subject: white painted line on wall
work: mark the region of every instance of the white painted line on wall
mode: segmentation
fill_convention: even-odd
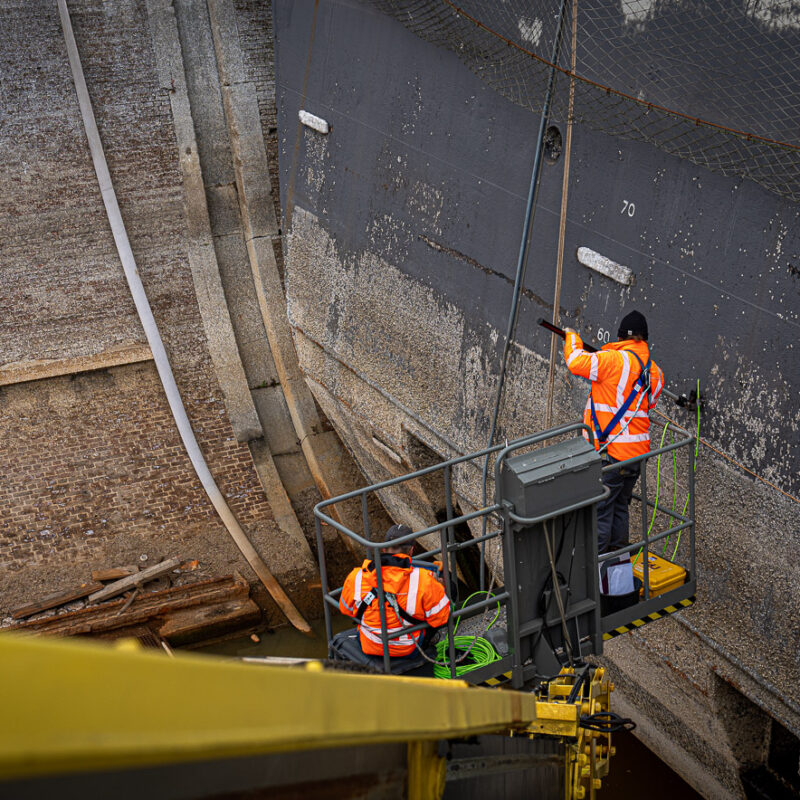
[[[306,111],[301,109],[299,112],[299,119],[302,124],[315,130],[323,134],[328,134],[330,127],[327,121]]]
[[[589,268],[624,285],[632,285],[635,276],[629,267],[622,265],[586,247],[579,247],[577,251],[577,258],[580,263]]]

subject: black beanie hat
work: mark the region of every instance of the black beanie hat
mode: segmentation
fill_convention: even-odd
[[[618,339],[627,339],[634,335],[639,335],[646,341],[648,338],[648,330],[646,318],[640,312],[633,310],[624,317],[620,323],[617,335]]]
[[[385,543],[390,543],[396,540],[409,535],[412,534],[412,529],[406,525],[401,524],[399,525],[393,525],[386,531],[384,539]],[[413,542],[413,540],[407,542],[402,545],[404,547],[410,546]]]

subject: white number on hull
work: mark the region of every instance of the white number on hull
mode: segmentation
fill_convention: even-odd
[[[597,334],[597,340],[602,343],[609,343],[611,335],[609,331],[599,327]]]
[[[626,214],[626,212],[629,217],[633,217],[635,213],[635,204],[626,200],[623,200],[623,206],[620,213],[622,214]]]

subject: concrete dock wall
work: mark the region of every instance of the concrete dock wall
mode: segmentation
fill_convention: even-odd
[[[195,434],[225,498],[269,567],[308,613],[316,610],[316,566],[309,542],[313,534],[311,508],[324,494],[352,488],[359,474],[304,385],[284,393],[285,373],[298,370],[286,319],[280,275],[283,253],[267,159],[277,160],[270,7],[262,3],[127,2],[110,4],[88,0],[68,4],[103,146],[136,261]],[[0,612],[87,579],[89,570],[168,555],[201,560],[201,572],[210,575],[240,570],[259,586],[206,497],[180,441],[127,286],[104,211],[81,120],[55,3],[33,2],[4,8],[0,67],[3,77],[2,175],[6,188],[0,206],[0,441],[0,461],[5,479],[0,490],[0,571],[7,576],[0,591]],[[286,331],[278,369],[265,327],[282,324]],[[251,242],[254,212],[274,222]],[[261,590],[260,596],[273,620],[281,620]],[[272,295],[264,299],[268,268]],[[249,248],[263,253],[253,264]]]

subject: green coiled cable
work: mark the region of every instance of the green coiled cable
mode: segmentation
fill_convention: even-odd
[[[469,652],[469,656],[461,663],[457,663],[455,669],[455,676],[459,677],[467,673],[500,660],[500,656],[489,641],[481,636],[462,635],[457,637],[456,632],[460,621],[460,617],[453,631],[453,642],[455,650],[465,653]],[[446,637],[436,644],[437,660],[433,667],[434,677],[441,679],[451,679],[451,672],[449,658],[449,639]],[[461,605],[462,610],[472,598],[478,595],[484,595],[495,596],[487,591],[477,591],[470,595]],[[485,633],[493,626],[499,617],[501,607],[498,601],[496,614],[484,632]]]

